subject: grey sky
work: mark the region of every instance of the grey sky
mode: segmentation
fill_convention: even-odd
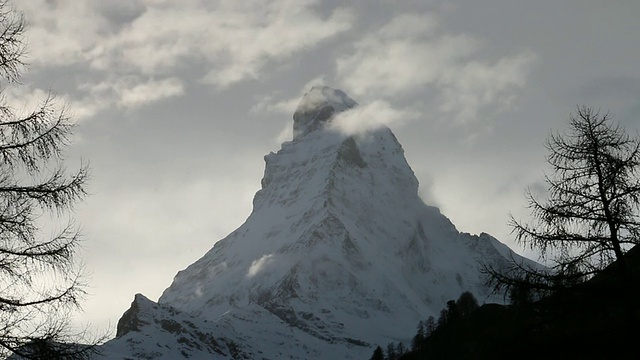
[[[199,258],[217,241],[239,226],[250,213],[253,194],[259,187],[264,165],[262,157],[291,136],[292,115],[299,97],[314,83],[340,88],[366,108],[367,121],[388,124],[405,148],[406,156],[421,183],[420,195],[450,218],[460,230],[473,233],[488,232],[514,248],[507,222],[509,213],[526,219],[524,188],[539,188],[545,164],[543,142],[551,129],[562,130],[570,113],[581,103],[610,111],[630,130],[637,130],[640,117],[640,21],[640,3],[634,0],[598,1],[573,0],[557,1],[356,1],[352,2],[301,0],[202,1],[198,0],[30,0],[15,3],[31,24],[27,34],[30,68],[22,87],[9,91],[9,100],[33,102],[52,88],[71,109],[80,125],[70,159],[73,164],[80,156],[92,162],[91,195],[76,213],[87,235],[83,257],[93,277],[82,320],[102,327],[113,326],[138,291],[155,300],[177,272]]]

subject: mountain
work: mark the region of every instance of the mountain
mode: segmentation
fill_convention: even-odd
[[[157,304],[138,294],[119,323],[117,337],[103,346],[106,355],[134,359],[172,359],[177,357],[235,359],[367,359],[376,345],[408,340],[417,321],[438,313],[447,300],[457,298],[463,291],[471,291],[482,301],[500,301],[489,296],[479,269],[483,263],[499,267],[511,258],[522,259],[506,246],[487,234],[473,235],[462,233],[436,208],[425,204],[418,196],[418,182],[404,156],[404,150],[388,127],[346,133],[339,124],[351,120],[357,103],[343,92],[327,87],[313,87],[302,99],[294,115],[294,139],[284,143],[279,151],[265,156],[266,166],[261,188],[254,197],[252,212],[243,225],[213,246],[203,257],[176,275],[171,286],[164,291]]]

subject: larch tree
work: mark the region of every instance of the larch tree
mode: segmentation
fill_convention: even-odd
[[[465,318],[470,316],[474,311],[478,309],[479,306],[477,300],[471,292],[467,291],[462,293],[456,301],[457,308],[460,316]]]
[[[608,113],[602,114],[590,108],[582,106],[569,118],[569,132],[564,134],[552,133],[545,144],[549,152],[547,159],[553,173],[544,177],[548,187],[547,198],[541,201],[529,191],[527,197],[533,220],[528,223],[517,221],[512,217],[511,224],[517,240],[521,245],[537,251],[543,260],[550,264],[549,269],[541,270],[514,263],[508,271],[485,269],[491,277],[496,290],[520,291],[539,290],[544,292],[573,286],[608,269],[622,281],[632,281],[633,274],[624,255],[640,241],[640,139],[629,135]]]
[[[385,360],[384,352],[380,346],[377,346],[372,355],[370,359],[371,360]]]
[[[81,346],[76,343],[79,339],[70,329],[68,314],[77,307],[84,293],[84,279],[76,257],[80,239],[80,235],[69,215],[75,204],[86,195],[85,186],[88,176],[88,167],[81,163],[76,171],[69,173],[63,166],[63,151],[69,144],[74,126],[65,110],[56,106],[51,94],[31,111],[16,111],[3,96],[0,100],[0,358],[12,355],[29,359],[73,359],[87,357],[92,350],[92,346]],[[23,60],[25,53],[25,19],[6,1],[0,1],[0,92],[5,93],[10,87],[18,85],[26,65]],[[43,224],[50,219],[57,223],[63,222],[60,230],[47,233]]]

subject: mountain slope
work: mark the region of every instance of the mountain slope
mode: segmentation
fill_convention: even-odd
[[[418,183],[404,156],[403,149],[391,131],[385,127],[352,135],[343,133],[336,124],[348,120],[349,110],[358,105],[343,92],[326,87],[313,87],[303,98],[294,115],[294,138],[277,152],[265,156],[266,167],[261,189],[255,194],[253,211],[244,224],[218,243],[203,257],[178,274],[158,301],[164,308],[186,313],[211,325],[203,325],[216,336],[240,347],[235,356],[219,347],[228,357],[313,359],[328,358],[358,359],[368,357],[374,345],[407,339],[406,328],[442,309],[447,300],[458,297],[463,291],[471,291],[480,299],[488,298],[479,269],[481,262],[500,267],[509,257],[520,258],[488,234],[477,236],[462,233],[436,208],[425,205],[418,195]]]

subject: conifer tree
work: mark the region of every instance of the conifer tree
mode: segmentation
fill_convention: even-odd
[[[449,314],[446,308],[440,311],[440,313],[437,323],[436,329],[440,329],[442,328],[448,323],[449,319]]]
[[[411,350],[414,351],[418,350],[421,348],[426,336],[425,335],[425,329],[424,322],[420,321],[417,326],[417,328],[416,335],[413,337],[411,345]]]
[[[370,360],[385,360],[384,354],[382,348],[379,346],[377,346]]]
[[[69,311],[78,307],[83,294],[84,281],[75,259],[81,235],[70,221],[50,238],[42,232],[42,219],[63,220],[75,204],[84,197],[89,168],[82,165],[74,173],[68,174],[62,166],[64,148],[69,144],[73,126],[66,112],[57,108],[51,95],[32,111],[21,113],[14,110],[4,97],[0,97],[0,359],[12,354],[27,359],[73,359],[85,357],[91,348],[74,344],[79,338],[70,334],[68,320]],[[0,92],[19,83],[25,64],[22,59],[25,51],[24,39],[25,23],[22,15],[14,10],[7,1],[0,1]]]
[[[462,293],[460,297],[456,301],[456,306],[460,316],[463,317],[467,317],[474,311],[479,307],[478,303],[476,299],[472,293],[467,291],[467,292]]]
[[[429,337],[434,332],[436,328],[436,324],[435,319],[433,316],[429,316],[426,321],[425,326],[425,337]]]
[[[579,107],[576,113],[569,118],[569,132],[565,134],[552,133],[547,141],[548,154],[547,159],[553,172],[545,178],[548,190],[546,199],[541,200],[534,194],[528,191],[527,198],[534,218],[529,224],[512,218],[511,225],[519,243],[540,253],[541,259],[550,264],[550,271],[529,267],[514,262],[507,271],[488,268],[484,270],[491,276],[496,291],[509,290],[515,287],[534,289],[544,292],[573,286],[582,281],[602,272],[611,264],[616,263],[611,269],[619,279],[631,284],[634,275],[627,263],[625,255],[630,248],[640,243],[640,140],[627,134],[621,126],[613,121],[610,113],[602,114],[587,107]]]
[[[398,356],[395,345],[393,342],[391,342],[387,344],[387,348],[385,360],[396,360]]]

